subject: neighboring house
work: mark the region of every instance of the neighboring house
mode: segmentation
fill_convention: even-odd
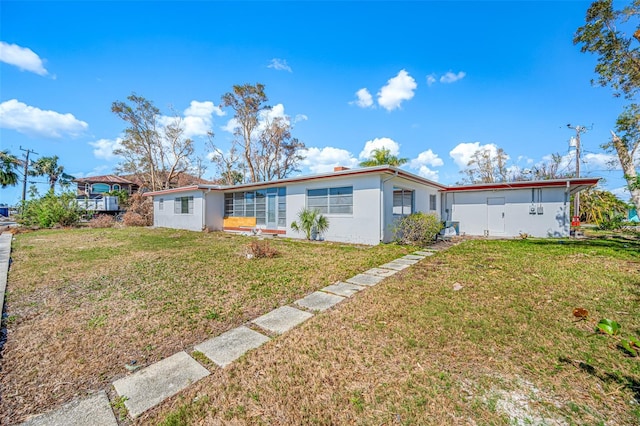
[[[640,223],[640,219],[637,211],[635,207],[633,207],[628,210],[628,215],[627,220],[630,222]]]
[[[74,181],[77,185],[77,195],[92,198],[99,196],[112,191],[117,191],[124,190],[130,195],[138,191],[139,185],[128,179],[114,175],[102,175],[75,179]]]
[[[202,184],[147,193],[154,200],[154,226],[198,231],[205,229],[235,231],[246,231],[258,228],[263,232],[301,238],[304,236],[292,230],[290,224],[297,219],[298,212],[304,208],[317,209],[329,219],[329,230],[322,235],[325,240],[373,245],[393,240],[393,224],[398,217],[415,212],[434,213],[443,221],[455,222],[460,232],[468,235],[513,236],[524,233],[534,236],[568,236],[570,231],[569,200],[571,194],[596,184],[599,179],[593,178],[462,186],[446,186],[391,166],[377,166],[352,170],[340,167],[332,173],[295,177],[276,181],[228,186]]]

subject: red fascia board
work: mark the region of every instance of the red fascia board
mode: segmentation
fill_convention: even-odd
[[[580,185],[595,186],[601,178],[594,178],[590,179],[551,181],[529,181],[506,183],[500,183],[480,185],[475,185],[451,187],[447,187],[442,192],[480,191],[485,190],[495,190],[533,188],[550,187],[566,187],[568,182],[570,186]]]
[[[157,191],[143,193],[143,196],[154,196],[167,194],[174,193],[184,192],[196,190],[205,190],[210,188],[203,188],[202,186],[198,185],[192,185],[190,186],[177,188]]]

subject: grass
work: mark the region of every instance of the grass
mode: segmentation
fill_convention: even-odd
[[[246,259],[247,246],[254,239],[222,233],[202,233],[162,229],[124,228],[39,231],[17,235],[12,248],[12,263],[6,297],[8,340],[3,351],[0,378],[2,397],[0,401],[0,424],[16,423],[92,391],[104,388],[127,373],[126,365],[144,366],[191,347],[327,285],[408,253],[412,248],[389,245],[374,247],[280,239],[271,239],[271,247],[280,253],[274,258]],[[234,406],[228,416],[242,415],[242,409]]]
[[[253,351],[225,369],[215,369],[211,375],[140,418],[136,423],[174,425],[207,424],[345,424],[366,425],[383,424],[430,425],[451,424],[540,425],[544,424],[595,425],[605,424],[636,425],[640,423],[640,357],[630,357],[618,348],[616,338],[593,333],[596,322],[605,317],[620,322],[623,334],[640,336],[640,245],[639,239],[601,238],[594,240],[549,240],[469,241],[427,259],[342,303],[339,307],[318,315],[299,327]],[[571,313],[578,306],[590,311],[586,320],[578,321]],[[455,283],[463,287],[458,291],[453,290]]]

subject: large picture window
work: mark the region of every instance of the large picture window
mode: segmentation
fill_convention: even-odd
[[[194,196],[188,196],[186,197],[179,197],[175,198],[174,213],[177,214],[193,214],[194,210]]]
[[[250,191],[227,193],[225,195],[225,217],[256,217],[256,225],[267,226],[277,226],[282,227],[286,226],[286,187],[279,187]],[[268,201],[269,197],[272,201],[270,206]]]
[[[334,188],[311,189],[307,191],[307,208],[314,210],[318,210],[324,214],[353,214],[353,187],[338,187]]]

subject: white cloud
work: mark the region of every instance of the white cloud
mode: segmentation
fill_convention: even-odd
[[[591,170],[600,170],[621,169],[621,165],[617,156],[613,154],[599,153],[587,153],[581,157],[582,161],[585,163],[587,168]]]
[[[277,118],[282,118],[287,123],[291,125],[300,121],[304,121],[308,119],[306,115],[301,114],[296,116],[292,124],[290,116],[286,115],[284,105],[280,103],[269,109],[260,111],[258,115],[258,122],[259,120],[257,131],[259,132],[265,129],[267,122],[271,122]],[[236,118],[232,118],[220,129],[233,134],[238,127],[239,123]]]
[[[116,138],[115,140],[107,139],[101,139],[94,142],[89,142],[89,145],[94,146],[93,153],[96,158],[105,160],[110,161],[120,158],[114,154],[114,150],[121,148],[122,138]]]
[[[399,144],[393,140],[389,138],[384,137],[382,138],[376,138],[372,140],[366,142],[364,147],[359,155],[359,159],[366,160],[370,158],[373,151],[377,149],[388,149],[391,155],[398,156],[399,154]]]
[[[426,78],[428,86],[430,86],[437,81],[435,74],[431,74],[426,77]]]
[[[307,168],[314,173],[321,173],[333,171],[334,167],[341,166],[352,168],[357,166],[358,162],[349,151],[342,149],[331,147],[318,148],[312,147],[301,151],[301,154],[306,157],[302,160],[301,165]]]
[[[461,143],[452,149],[449,154],[456,164],[461,169],[465,169],[472,158],[473,154],[477,151],[482,150],[489,150],[492,156],[496,154],[498,147],[494,144],[489,144],[481,145],[480,142],[474,142],[472,143]]]
[[[417,170],[419,175],[428,179],[432,180],[437,181],[439,177],[437,171],[430,169],[433,167],[439,167],[445,165],[442,159],[430,149],[427,150],[420,153],[417,158],[413,159],[409,162],[409,167],[412,169]]]
[[[386,85],[381,88],[377,95],[378,97],[378,104],[389,111],[399,108],[402,102],[406,100],[410,100],[414,95],[414,91],[417,87],[416,81],[405,70],[401,70],[396,77],[389,79]]]
[[[277,70],[287,71],[291,73],[292,71],[291,67],[288,65],[286,60],[277,58],[275,58],[270,61],[270,64],[266,67],[271,68]]]
[[[307,121],[309,117],[304,114],[297,114],[294,119],[294,123],[300,122],[303,121]]]
[[[354,104],[362,108],[368,108],[373,107],[373,99],[370,93],[367,88],[362,88],[356,92],[357,100],[350,102],[350,104]]]
[[[73,137],[78,136],[84,132],[88,127],[87,123],[77,119],[70,113],[63,114],[49,110],[42,110],[36,107],[29,106],[15,99],[11,99],[0,104],[0,127],[15,130],[21,133],[31,136],[36,136],[52,138],[60,138],[65,135]]]
[[[429,149],[420,153],[417,158],[410,160],[410,167],[416,169],[423,165],[434,167],[437,167],[445,165],[443,161],[437,154],[433,153],[431,149]]]
[[[189,107],[184,110],[183,117],[179,117],[184,128],[184,138],[192,138],[195,136],[206,136],[212,130],[213,120],[213,115],[219,116],[225,116],[226,112],[222,110],[219,106],[215,106],[213,102],[209,101],[199,102],[201,101],[192,100]],[[175,122],[177,118],[173,116],[160,116],[157,121],[163,126],[167,126]]]
[[[441,76],[440,81],[442,83],[448,84],[449,83],[453,83],[462,79],[466,76],[466,73],[461,71],[457,73],[454,73],[450,71]]]
[[[45,77],[48,73],[44,66],[42,59],[35,53],[31,49],[19,46],[15,44],[10,44],[0,41],[0,61],[17,67],[22,70],[32,72]]]
[[[631,198],[631,194],[626,186],[621,187],[615,188],[610,190],[615,196],[623,201],[628,202],[629,202]]]

